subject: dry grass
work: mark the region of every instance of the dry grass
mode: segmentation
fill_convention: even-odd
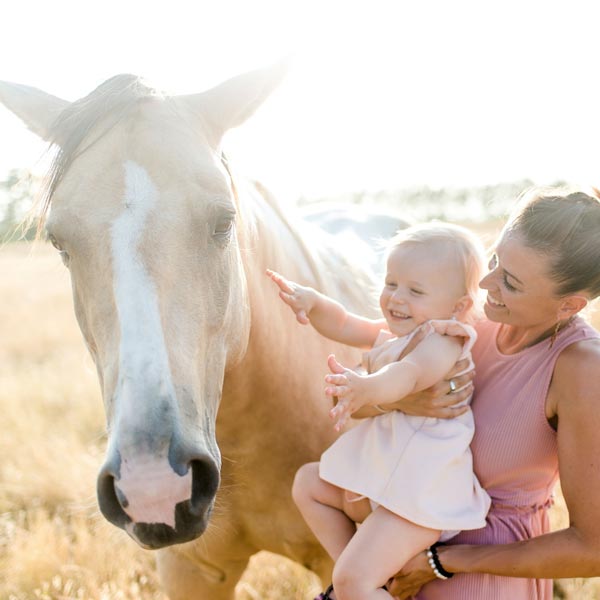
[[[0,477],[0,598],[7,600],[43,599],[47,600],[86,599],[163,600],[154,571],[152,553],[142,551],[121,532],[106,523],[98,514],[95,501],[95,476],[102,459],[104,440],[104,419],[94,368],[86,353],[72,313],[68,275],[52,249],[42,244],[33,251],[29,245],[15,244],[0,248],[0,330],[2,334],[0,349],[0,414],[2,418]],[[238,588],[237,600],[272,599],[305,600],[317,594],[319,585],[314,577],[296,564],[267,553],[259,553],[253,560]],[[582,600],[600,598],[600,584],[596,581],[569,581],[562,582],[561,597]],[[558,527],[567,520],[561,497],[552,516]]]
[[[0,248],[0,330],[3,334],[0,349],[0,413],[2,417],[2,434],[0,440],[0,598],[7,600],[43,599],[164,600],[154,571],[153,554],[141,550],[123,533],[104,521],[97,509],[95,495],[95,477],[102,460],[104,443],[104,416],[94,367],[87,354],[73,315],[68,273],[52,248],[40,243],[34,248],[24,244],[12,244]],[[249,569],[238,589],[237,600],[276,599],[303,600],[314,596],[320,588],[314,576],[295,563],[264,552],[253,558]]]

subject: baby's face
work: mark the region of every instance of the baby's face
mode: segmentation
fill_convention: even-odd
[[[387,262],[387,271],[384,286],[380,296],[380,306],[389,327],[390,332],[399,337],[410,333],[421,324],[431,319],[451,319],[457,304],[465,294],[464,274],[455,261],[443,255],[443,247],[438,244],[409,244],[392,249]]]

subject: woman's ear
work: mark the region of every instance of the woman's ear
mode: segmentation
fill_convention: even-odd
[[[567,319],[575,315],[588,305],[588,299],[583,296],[577,295],[572,296],[569,296],[563,299],[559,307],[557,317],[558,321]]]
[[[473,300],[469,295],[465,295],[459,299],[455,305],[452,316],[460,321],[473,306]]]

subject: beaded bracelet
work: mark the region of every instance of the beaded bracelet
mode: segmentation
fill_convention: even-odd
[[[441,564],[437,551],[437,547],[444,544],[437,542],[428,548],[427,553],[428,562],[437,578],[444,580],[451,578],[455,574],[445,570]]]

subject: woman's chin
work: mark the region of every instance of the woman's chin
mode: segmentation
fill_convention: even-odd
[[[491,304],[488,299],[483,305],[483,309],[486,316],[489,320],[494,321],[503,322],[506,317],[506,308],[498,306]]]

